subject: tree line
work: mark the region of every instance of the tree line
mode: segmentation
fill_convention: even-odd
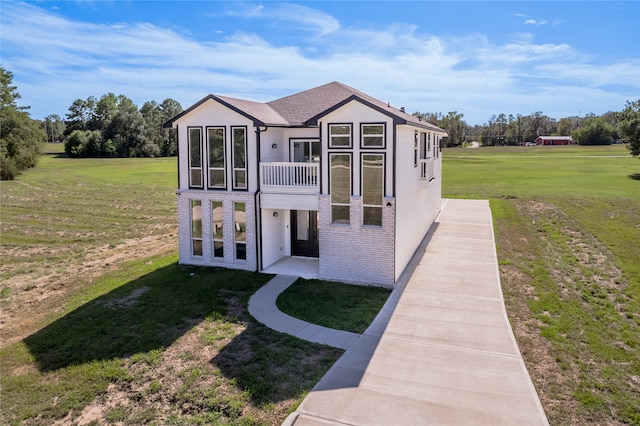
[[[152,157],[177,155],[177,136],[175,130],[162,128],[163,123],[182,111],[181,105],[175,100],[167,98],[160,105],[154,101],[145,102],[140,109],[127,96],[108,93],[98,99],[91,95],[86,99],[77,99],[71,105],[64,121],[56,115],[46,117],[43,125],[50,130],[51,140],[63,140],[65,144],[65,153],[70,157]]]
[[[22,170],[35,166],[41,151],[42,144],[47,138],[38,120],[33,120],[27,111],[30,106],[19,106],[17,102],[21,95],[17,92],[17,87],[12,84],[13,74],[0,66],[0,176],[2,180],[12,179]]]
[[[610,111],[600,116],[589,114],[584,117],[572,116],[557,120],[538,111],[525,116],[520,114],[500,114],[491,116],[488,122],[482,125],[469,126],[463,119],[463,114],[456,111],[449,112],[445,115],[441,113],[414,113],[420,120],[429,122],[446,130],[449,136],[445,140],[445,145],[452,147],[461,146],[468,142],[477,141],[483,146],[523,145],[528,142],[532,142],[539,136],[571,136],[573,140],[582,145],[609,145],[618,140],[624,140],[634,156],[640,155],[640,100],[633,102],[627,102],[624,110],[617,112]]]
[[[93,96],[73,101],[64,120],[56,114],[49,115],[42,121],[32,119],[27,111],[30,107],[17,105],[21,96],[13,84],[13,74],[0,66],[0,176],[2,180],[13,179],[20,171],[35,166],[45,141],[65,143],[65,153],[70,157],[141,157],[172,156],[177,154],[177,136],[175,130],[162,128],[162,124],[182,111],[181,105],[173,99],[166,99],[160,104],[149,100],[140,109],[127,96],[108,93],[98,99]],[[414,113],[420,120],[427,121],[446,130],[449,136],[445,140],[445,146],[457,147],[472,141],[479,141],[483,146],[504,145],[519,145],[535,140],[539,135],[551,136],[558,135],[569,136],[582,145],[610,144],[615,140],[624,140],[633,156],[640,156],[640,99],[626,104],[624,110],[617,112],[608,112],[600,116],[589,114],[584,117],[568,117],[557,120],[538,111],[525,116],[501,113],[493,116],[483,125],[470,126],[463,119],[463,114],[456,111],[446,113]]]

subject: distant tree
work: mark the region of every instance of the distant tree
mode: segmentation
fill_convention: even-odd
[[[36,165],[40,154],[42,145],[46,140],[46,135],[39,121],[31,119],[27,112],[28,106],[18,106],[17,101],[21,96],[17,90],[17,86],[12,85],[13,74],[0,66],[0,179],[5,180],[11,180],[21,171]]]
[[[96,157],[109,156],[106,151],[105,143],[101,133],[99,130],[75,130],[66,138],[65,145],[65,153],[70,157]]]
[[[89,128],[95,123],[95,113],[96,101],[93,96],[89,96],[86,100],[76,99],[69,108],[69,113],[66,114],[66,127],[65,132],[67,136],[75,130],[94,130]]]
[[[47,141],[51,143],[62,141],[64,138],[65,130],[66,126],[63,120],[57,114],[53,114],[46,117],[45,118],[42,123],[43,128],[47,136]]]
[[[631,153],[635,157],[640,156],[640,98],[639,100],[632,102],[627,101],[625,109],[617,115],[619,119],[618,124],[618,131],[623,138],[624,138]]]
[[[110,93],[104,95],[96,102],[95,106],[94,115],[91,126],[92,130],[98,130],[102,131],[107,128],[118,111],[118,97],[114,94],[110,92]]]
[[[614,130],[612,126],[604,121],[601,117],[592,116],[586,119],[584,125],[580,128],[574,131],[572,135],[573,139],[578,141],[579,145],[611,145],[613,138]]]
[[[172,128],[164,129],[165,138],[163,139],[163,143],[160,147],[162,156],[172,156],[177,155],[177,130]],[[162,113],[162,124],[163,124],[183,111],[182,107],[180,103],[170,98],[166,98],[160,105],[160,109]]]

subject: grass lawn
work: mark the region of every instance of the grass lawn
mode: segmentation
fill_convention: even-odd
[[[327,281],[298,279],[295,283],[284,291],[278,298],[276,303],[280,310],[292,316],[309,322],[327,327],[349,331],[356,333],[363,333],[371,323],[386,301],[392,290],[386,288],[357,286]]]
[[[507,309],[517,341],[551,424],[640,424],[640,261],[640,161],[631,157],[623,146],[595,147],[560,147],[453,149],[444,151],[444,197],[490,199],[496,234],[502,285]]]
[[[246,312],[247,298],[269,279],[268,275],[212,268],[177,266],[175,187],[175,159],[65,159],[57,151],[42,157],[39,166],[20,175],[16,181],[2,182],[2,211],[0,257],[2,346],[0,350],[0,424],[48,425],[55,422],[91,424],[280,424],[343,351],[310,343],[271,330],[255,322]]]

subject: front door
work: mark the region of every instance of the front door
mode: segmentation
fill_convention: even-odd
[[[318,228],[318,211],[294,210],[291,213],[291,218],[292,256],[319,257]]]

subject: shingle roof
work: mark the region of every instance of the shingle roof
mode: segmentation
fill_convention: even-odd
[[[206,101],[212,99],[222,103],[251,119],[258,125],[277,126],[304,126],[317,124],[317,119],[323,115],[351,100],[358,100],[394,118],[395,123],[406,124],[434,130],[443,130],[436,126],[420,120],[416,117],[344,84],[335,81],[330,83],[310,89],[266,103],[262,103],[216,95],[209,95],[177,116],[165,123],[165,127],[170,127],[174,121],[188,113]]]

